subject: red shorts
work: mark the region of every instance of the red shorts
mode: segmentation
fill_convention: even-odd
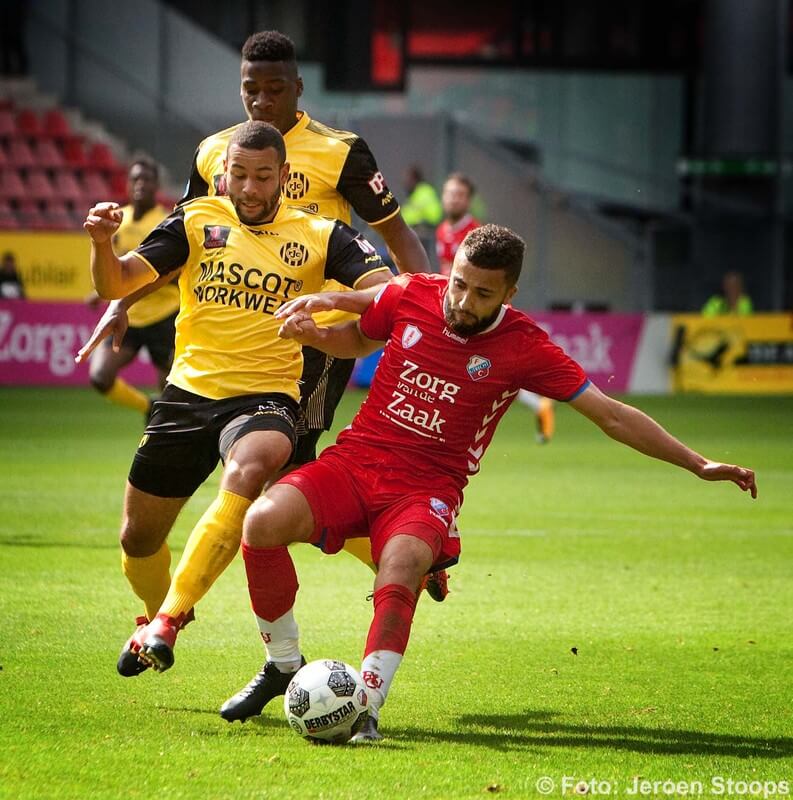
[[[385,544],[391,537],[401,534],[415,536],[428,544],[433,554],[433,570],[456,564],[460,553],[460,540],[456,525],[457,497],[449,488],[433,494],[424,487],[411,486],[404,476],[383,468],[381,464],[365,464],[350,451],[335,446],[325,450],[318,459],[284,476],[279,482],[293,486],[305,496],[312,510],[315,527],[311,542],[327,554],[334,554],[343,548],[346,538],[370,537],[373,561],[378,564]]]

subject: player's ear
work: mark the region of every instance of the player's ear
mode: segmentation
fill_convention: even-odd
[[[280,169],[280,182],[282,186],[285,184],[289,174],[290,166],[289,162],[285,161]]]
[[[516,284],[508,289],[503,302],[507,303],[514,297],[518,290],[518,285]]]
[[[296,80],[296,95],[298,98],[302,96],[304,90],[304,86],[302,77],[298,76]]]

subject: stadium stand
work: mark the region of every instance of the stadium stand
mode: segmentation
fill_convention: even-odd
[[[126,204],[128,155],[121,144],[109,144],[110,138],[97,126],[83,121],[79,114],[57,107],[52,99],[39,94],[34,84],[28,79],[14,82],[0,81],[0,230],[80,230],[87,210],[95,202],[108,199]],[[157,199],[167,206],[174,204],[175,198],[165,191]]]

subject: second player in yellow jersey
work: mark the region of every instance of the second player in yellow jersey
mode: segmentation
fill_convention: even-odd
[[[113,402],[148,415],[152,403],[148,394],[132,386],[119,376],[119,372],[145,348],[158,372],[160,389],[164,386],[166,376],[170,368],[174,342],[174,323],[179,306],[179,293],[176,284],[170,283],[142,299],[129,309],[129,325],[118,349],[113,349],[111,337],[106,338],[91,357],[89,373],[92,386]],[[122,255],[138,246],[152,229],[168,215],[169,211],[155,201],[159,184],[157,163],[142,157],[131,164],[129,172],[127,190],[129,203],[121,209],[122,220],[114,236],[114,245],[118,254]]]

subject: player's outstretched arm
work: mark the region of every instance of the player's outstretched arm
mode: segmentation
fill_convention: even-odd
[[[104,202],[98,204],[90,209],[83,226],[91,238],[91,252],[90,261],[93,285],[99,295],[104,299],[115,299],[120,298],[153,281],[154,275],[147,265],[133,253],[129,253],[119,258],[113,250],[112,237],[118,229],[122,218],[121,208],[115,203]]]
[[[703,480],[715,481],[730,480],[756,498],[757,488],[753,470],[734,465],[710,461],[675,438],[653,419],[640,410],[609,397],[591,385],[569,404],[575,409],[594,422],[610,437],[652,457],[663,460],[688,470]]]
[[[417,235],[405,222],[400,212],[381,223],[373,223],[372,227],[382,236],[392,255],[400,273],[415,273],[422,272],[427,273],[432,271],[427,254]]]
[[[308,311],[298,311],[288,317],[279,330],[278,334],[281,338],[294,339],[302,345],[312,347],[335,357],[346,359],[364,357],[384,346],[385,343],[370,339],[362,334],[357,320],[326,327],[318,327]]]
[[[161,277],[131,294],[123,298],[111,301],[100,319],[97,323],[89,339],[82,345],[75,358],[76,363],[83,363],[102,341],[109,336],[113,337],[112,345],[114,351],[118,352],[129,325],[127,310],[141,299],[153,293],[166,284],[174,280],[179,271]]]
[[[333,291],[304,295],[287,302],[276,311],[275,317],[279,319],[285,319],[298,312],[304,311],[311,314],[323,311],[338,310],[361,314],[369,307],[383,287],[383,283],[379,283],[365,289],[340,292]]]

